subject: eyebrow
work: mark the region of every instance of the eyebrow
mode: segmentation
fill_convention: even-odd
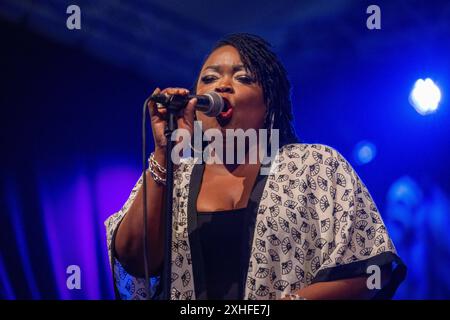
[[[210,69],[218,72],[222,69],[224,65],[211,65],[207,67],[206,66],[205,71]],[[233,72],[239,71],[245,69],[245,68],[243,64],[239,64],[237,65],[233,65],[232,68]]]

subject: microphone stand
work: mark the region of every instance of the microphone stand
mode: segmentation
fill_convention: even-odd
[[[173,190],[173,177],[174,165],[171,158],[172,151],[175,144],[171,139],[172,134],[177,127],[176,118],[177,113],[187,104],[184,97],[173,95],[169,99],[158,102],[165,106],[167,111],[168,117],[167,125],[164,132],[167,141],[166,152],[166,183],[165,206],[165,213],[164,256],[162,276],[162,300],[170,300],[171,296],[171,282],[172,244],[172,226]],[[218,103],[221,111],[223,108],[223,102],[217,93],[215,93],[215,98],[211,97],[211,92],[208,99],[212,103]],[[220,98],[220,105],[218,100]]]
[[[163,271],[162,275],[163,293],[163,300],[170,300],[171,296],[170,287],[171,289],[171,283],[172,241],[172,219],[173,197],[173,173],[174,165],[171,156],[172,151],[175,144],[171,139],[172,134],[177,127],[176,119],[176,115],[180,110],[178,106],[170,103],[164,106],[167,108],[168,116],[168,121],[164,133],[167,142],[166,151],[166,182],[165,205],[165,216],[164,253]]]

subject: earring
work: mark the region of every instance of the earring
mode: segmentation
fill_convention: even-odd
[[[271,118],[270,121],[269,138],[269,145],[271,145],[272,137],[272,132],[274,125],[275,112],[271,112],[270,117]]]

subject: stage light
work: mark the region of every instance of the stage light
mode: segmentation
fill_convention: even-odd
[[[368,163],[372,161],[376,155],[376,146],[372,143],[368,141],[360,141],[355,147],[354,152],[354,156],[356,161],[359,165],[363,165]]]
[[[434,83],[432,79],[428,78],[426,80],[418,79],[415,84],[411,92],[409,100],[412,105],[420,115],[426,115],[432,113],[436,111],[439,105],[441,98],[441,93],[439,87]]]
[[[408,176],[403,176],[392,183],[392,184],[388,192],[388,200],[393,203],[402,203],[407,206],[414,207],[421,203],[422,199],[422,192],[420,187],[415,180]]]

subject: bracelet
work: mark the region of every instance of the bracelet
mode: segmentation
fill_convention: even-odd
[[[149,162],[149,166],[148,170],[150,173],[152,177],[155,182],[161,185],[166,185],[166,179],[162,177],[156,172],[157,170],[161,172],[161,173],[165,173],[166,170],[159,165],[154,158],[153,153],[150,155]],[[165,170],[162,172],[159,167],[160,167]]]
[[[288,294],[283,297],[288,299],[286,300],[307,300],[307,299],[303,297],[298,294],[294,293],[290,294]]]
[[[166,173],[166,169],[157,162],[154,157],[154,153],[153,151],[150,155],[149,160],[148,158],[149,164],[149,168],[151,164],[152,165],[158,169],[158,171],[159,171],[164,174]]]
[[[166,179],[163,178],[159,176],[153,171],[150,168],[149,171],[152,177],[155,182],[161,185],[166,185]]]

